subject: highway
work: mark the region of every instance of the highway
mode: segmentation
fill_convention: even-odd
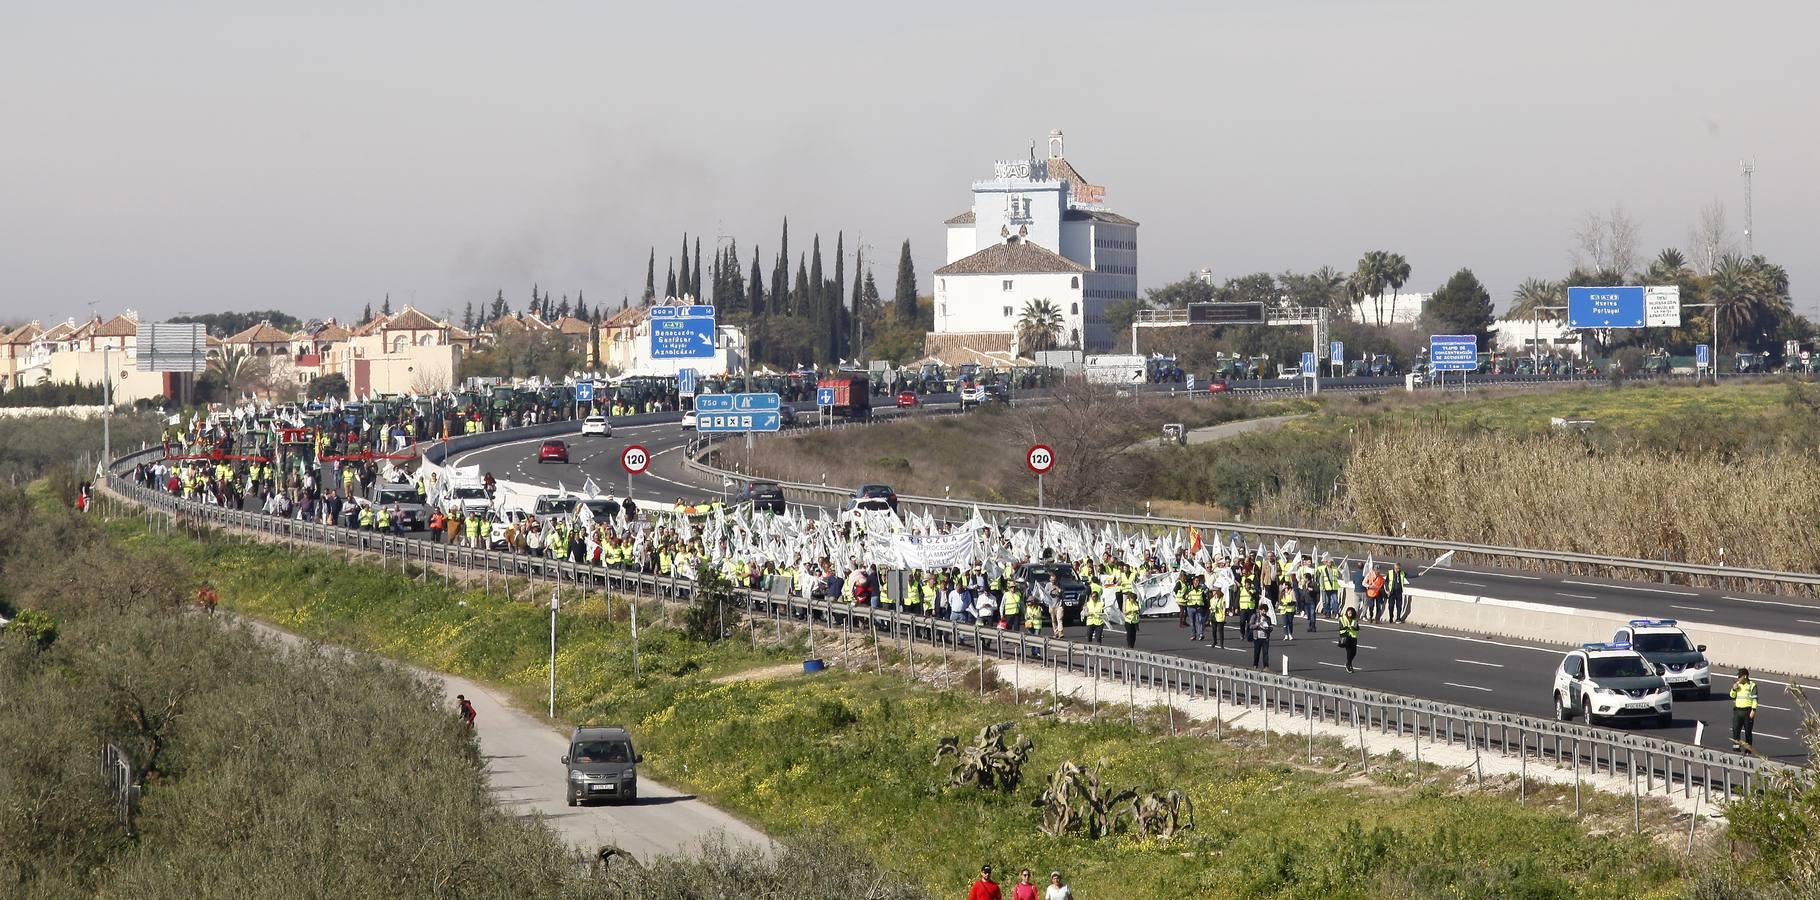
[[[1322,622],[1319,640],[1303,636],[1299,622],[1297,640],[1274,642],[1272,669],[1281,672],[1280,654],[1288,655],[1291,675],[1460,704],[1545,717],[1552,715],[1551,678],[1564,647],[1542,643],[1452,633],[1406,624],[1364,627],[1358,674],[1346,674],[1331,622]],[[1766,597],[1677,586],[1617,582],[1601,579],[1526,573],[1479,567],[1433,570],[1419,579],[1419,587],[1608,611],[1617,619],[1632,617],[1683,617],[1743,627],[1820,635],[1820,606],[1785,597]],[[651,469],[633,480],[632,495],[640,502],[667,506],[680,496],[693,503],[720,494],[720,486],[683,467],[684,448],[691,434],[673,423],[615,428],[614,437],[570,435],[571,464],[539,464],[535,457],[538,438],[455,454],[450,464],[477,467],[497,478],[550,487],[579,488],[587,477],[615,496],[623,495],[627,481],[618,456],[627,444],[639,443],[652,453]],[[1806,758],[1798,734],[1799,721],[1784,682],[1763,677],[1756,746],[1767,759],[1797,763]],[[1661,735],[1691,743],[1696,720],[1706,722],[1705,747],[1728,747],[1731,712],[1726,694],[1734,672],[1715,667],[1714,700],[1677,700],[1674,725]],[[1228,650],[1192,645],[1174,621],[1152,621],[1141,625],[1139,648],[1235,665],[1250,663],[1250,647],[1240,648],[1236,627],[1228,627]],[[1609,640],[1610,634],[1588,634],[1585,641]],[[1108,640],[1124,641],[1116,631]]]

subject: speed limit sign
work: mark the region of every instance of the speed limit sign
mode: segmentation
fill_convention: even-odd
[[[647,449],[640,445],[634,444],[626,447],[621,456],[622,466],[629,475],[640,474],[646,471],[651,460]]]
[[[1034,473],[1038,475],[1045,474],[1053,468],[1055,460],[1053,451],[1048,445],[1037,444],[1030,447],[1027,454],[1027,466]]]

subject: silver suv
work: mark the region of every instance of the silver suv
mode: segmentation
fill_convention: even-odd
[[[575,729],[572,735],[568,752],[561,759],[566,768],[566,799],[569,806],[600,799],[611,799],[634,803],[637,798],[636,764],[642,761],[642,755],[634,751],[629,732],[621,726],[582,726]]]

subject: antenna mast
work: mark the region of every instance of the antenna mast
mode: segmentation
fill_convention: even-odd
[[[1755,169],[1754,162],[1742,160],[1740,166],[1745,188],[1745,215],[1744,234],[1747,246],[1747,252],[1754,251],[1753,234],[1753,187],[1752,183]]]

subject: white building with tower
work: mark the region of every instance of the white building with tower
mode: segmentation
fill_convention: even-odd
[[[974,181],[972,208],[946,221],[946,264],[934,271],[934,329],[927,342],[929,354],[938,355],[941,347],[964,345],[980,351],[1015,349],[1017,325],[1030,301],[1049,301],[1063,318],[1058,345],[1093,350],[1110,347],[1114,340],[1104,316],[1108,304],[1137,296],[1137,222],[1104,207],[1105,188],[1087,182],[1063,155],[1063,135],[1059,130],[1050,132],[1046,157],[995,162],[992,178]]]

